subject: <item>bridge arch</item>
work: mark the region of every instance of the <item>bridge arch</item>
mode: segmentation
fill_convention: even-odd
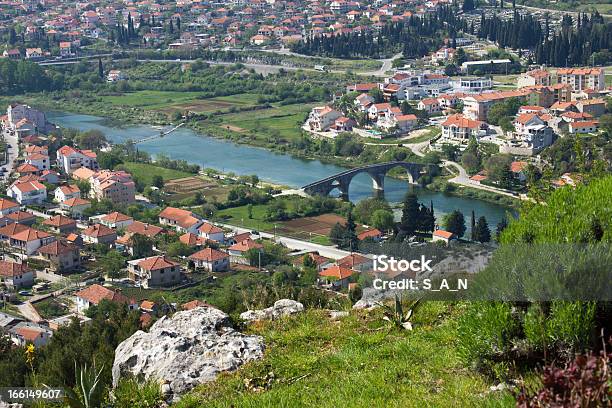
[[[302,190],[307,193],[313,195],[327,195],[334,189],[339,189],[343,198],[348,199],[348,193],[350,184],[354,176],[362,173],[366,173],[371,177],[373,185],[373,189],[379,193],[384,191],[384,181],[385,177],[390,170],[397,167],[405,168],[409,183],[414,184],[426,166],[421,164],[416,163],[398,162],[392,162],[369,165],[351,169],[304,186]]]

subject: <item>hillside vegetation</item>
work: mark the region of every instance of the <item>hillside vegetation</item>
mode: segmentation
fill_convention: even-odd
[[[353,311],[350,316],[337,321],[330,320],[324,311],[312,309],[294,317],[249,326],[248,332],[263,336],[268,347],[263,360],[251,363],[234,373],[221,375],[214,383],[202,385],[186,396],[176,406],[180,408],[197,407],[299,407],[306,406],[329,407],[422,407],[449,406],[450,400],[454,406],[514,406],[514,400],[509,393],[489,393],[490,383],[483,377],[462,367],[456,351],[456,317],[462,313],[464,305],[439,302],[426,302],[415,313],[415,330],[402,332],[392,329],[382,320],[380,311],[364,312]]]

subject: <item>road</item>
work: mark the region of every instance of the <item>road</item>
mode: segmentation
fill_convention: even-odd
[[[17,136],[13,134],[6,129],[3,132],[3,136],[5,141],[10,148],[8,150],[7,164],[2,167],[6,168],[6,171],[2,177],[2,179],[7,178],[10,174],[12,172],[15,160],[18,157],[19,151]]]
[[[506,190],[480,184],[471,180],[466,170],[459,164],[453,161],[446,160],[442,160],[442,165],[452,172],[456,176],[448,180],[449,182],[467,187],[483,190],[507,196],[518,199],[520,197]],[[406,147],[409,147],[414,154],[420,157],[424,156],[423,150],[429,145],[429,141],[425,141],[417,144],[405,144]],[[455,171],[451,171],[453,167]]]
[[[308,242],[283,236],[263,232],[259,232],[260,236],[263,238],[269,239],[284,245],[290,249],[309,252],[314,251],[318,252],[322,256],[334,259],[339,259],[351,254],[351,252],[339,249],[334,247],[318,244]],[[237,233],[251,232],[253,230],[228,224],[215,223],[218,225],[232,230]]]
[[[382,67],[375,71],[357,72],[359,75],[383,77],[387,76],[386,72],[392,69],[392,61],[402,57],[402,53],[399,53],[390,58],[377,60],[382,62]]]
[[[579,13],[580,14],[584,12],[576,11],[566,11],[551,9],[534,7],[530,6],[520,5],[517,4],[516,7],[518,8],[522,8],[533,11],[547,12],[551,14],[556,14],[554,13],[563,14],[569,14],[577,17]],[[612,18],[612,14],[604,14],[600,13],[601,16],[608,18]]]

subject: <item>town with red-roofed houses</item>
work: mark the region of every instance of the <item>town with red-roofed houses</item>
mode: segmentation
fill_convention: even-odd
[[[476,0],[228,0],[91,1],[0,0],[0,407],[241,407],[610,406],[610,321],[612,242],[612,8],[604,1]]]

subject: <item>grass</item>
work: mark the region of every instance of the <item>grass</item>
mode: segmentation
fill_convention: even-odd
[[[235,127],[236,130],[241,129],[256,135],[261,134],[267,136],[274,133],[282,138],[289,140],[301,136],[301,127],[308,113],[315,104],[294,104],[275,107],[268,109],[222,115],[220,118],[222,125],[229,125]]]
[[[161,175],[164,181],[192,176],[193,174],[177,170],[164,168],[147,163],[126,162],[119,165],[143,183],[151,186],[154,175]]]
[[[221,219],[228,223],[253,229],[260,230],[267,230],[274,229],[274,223],[265,221],[265,216],[268,205],[264,204],[259,205],[253,205],[252,210],[252,220],[248,216],[248,205],[224,209],[217,212],[215,216]]]
[[[441,133],[441,129],[435,126],[428,126],[430,127],[425,128],[429,130],[428,132],[413,138],[407,139],[403,141],[402,142],[406,144],[415,144],[424,142],[432,139],[437,136]]]
[[[414,313],[415,331],[401,332],[383,325],[379,312],[351,312],[350,316],[336,322],[328,320],[324,311],[310,310],[294,317],[252,325],[247,332],[263,336],[267,350],[263,359],[248,364],[234,373],[223,374],[214,382],[201,385],[177,402],[176,408],[209,407],[380,407],[514,406],[514,399],[507,393],[488,393],[489,384],[483,377],[463,367],[456,352],[456,318],[461,312],[463,306],[439,302],[426,302]],[[263,392],[249,391],[244,382],[251,380],[264,382],[269,373],[274,373],[274,378]]]
[[[175,111],[190,110],[198,112],[209,112],[236,106],[251,106],[257,103],[257,95],[251,94],[239,94],[221,97],[198,99],[204,93],[200,92],[140,90],[142,91],[129,92],[118,95],[109,95],[101,97],[103,102],[112,104],[113,105],[161,111],[166,113]]]

